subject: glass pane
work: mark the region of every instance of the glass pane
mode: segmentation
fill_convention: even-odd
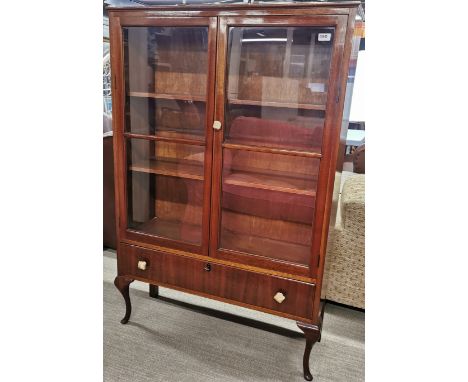
[[[283,155],[240,150],[224,149],[223,162],[222,197],[222,215],[220,241],[221,248],[307,265],[310,257],[310,250],[319,164],[319,159],[288,155]]]
[[[128,228],[148,234],[180,241],[196,244],[201,244],[201,230],[202,218],[204,166],[204,147],[174,143],[154,141],[142,139],[128,139],[127,144],[127,178]]]
[[[127,27],[123,28],[126,89],[126,114],[125,131],[133,133],[200,140],[204,140],[205,110],[207,89],[208,49],[208,27]]]
[[[230,27],[229,35],[228,75],[225,140],[232,143],[320,152],[324,123],[333,40],[335,28],[299,27]]]

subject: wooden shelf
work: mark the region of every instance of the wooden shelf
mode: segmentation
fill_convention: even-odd
[[[281,192],[309,196],[316,196],[316,181],[309,179],[305,179],[297,177],[292,177],[288,174],[277,171],[266,174],[240,171],[236,171],[224,177],[223,183],[232,185]]]
[[[156,131],[154,135],[162,138],[173,139],[180,139],[188,141],[195,141],[204,143],[205,139],[204,130],[199,133],[195,133],[195,131],[190,132],[190,130],[185,129],[168,129],[164,130],[160,129]]]
[[[202,235],[202,226],[181,222],[182,221],[164,220],[157,217],[149,221],[142,224],[136,228],[132,228],[132,230],[164,238],[195,244],[200,244]]]
[[[195,139],[189,138],[191,139],[172,137],[157,135],[151,135],[132,133],[125,132],[123,137],[134,139],[142,139],[149,140],[166,142],[173,143],[177,143],[191,145],[202,146],[206,145],[204,140]]]
[[[133,97],[146,98],[162,99],[171,100],[181,100],[185,101],[204,102],[206,101],[206,96],[195,95],[179,94],[167,94],[161,93],[139,92],[129,92],[129,95]]]
[[[262,237],[243,234],[231,231],[226,229],[222,229],[221,236],[221,248],[225,248],[231,250],[256,255],[263,257],[271,258],[299,264],[308,264],[310,257],[310,246],[304,245]]]
[[[177,141],[182,140],[193,144],[200,144],[200,142],[204,144],[205,139],[204,132],[202,132],[199,134],[194,133],[187,130],[165,129],[167,130],[159,129],[154,132],[150,133],[147,131],[138,132],[138,131],[125,132],[124,135],[130,138],[142,138],[158,140],[158,139],[170,141],[173,140]],[[186,131],[188,132],[181,132]]]
[[[317,146],[304,146],[292,145],[278,144],[266,142],[258,142],[252,139],[226,138],[222,146],[224,148],[251,151],[271,153],[276,154],[291,155],[315,158],[322,158],[321,147]]]
[[[235,105],[241,105],[256,106],[267,107],[288,108],[297,109],[318,110],[326,110],[326,105],[315,104],[293,103],[276,102],[266,101],[247,100],[237,99],[228,99],[228,103]]]
[[[170,135],[174,134],[192,136],[190,137],[194,137],[197,139],[204,139],[204,133],[205,135],[204,127],[199,129],[192,129],[180,127],[180,128],[176,127],[172,127],[160,126],[155,131],[156,135]]]
[[[194,161],[180,160],[175,161],[175,160],[167,158],[160,158],[156,160],[144,161],[133,163],[128,167],[131,171],[148,173],[189,179],[200,180],[204,180],[203,168],[203,164],[194,163]]]

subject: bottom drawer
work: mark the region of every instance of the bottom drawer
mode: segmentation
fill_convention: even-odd
[[[121,245],[118,254],[118,263],[119,275],[130,275],[140,280],[204,295],[227,301],[292,318],[310,319],[312,315],[315,285],[285,278],[248,271],[239,268],[203,261],[189,257],[160,252],[129,245]],[[144,261],[146,265],[144,270],[138,268],[138,261]]]

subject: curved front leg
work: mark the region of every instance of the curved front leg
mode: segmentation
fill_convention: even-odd
[[[114,281],[114,283],[118,290],[120,291],[124,298],[126,306],[126,312],[124,317],[121,321],[122,324],[126,324],[128,321],[130,317],[131,313],[131,304],[129,292],[129,285],[135,280],[125,276],[117,276]]]
[[[303,369],[304,379],[308,381],[312,381],[313,377],[310,371],[309,364],[310,355],[312,347],[316,342],[320,340],[321,335],[321,331],[319,326],[309,324],[300,322],[297,322],[297,326],[304,332],[306,339],[306,344],[304,353],[303,358]]]

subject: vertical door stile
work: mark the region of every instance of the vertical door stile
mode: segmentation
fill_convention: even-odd
[[[212,125],[215,118],[216,80],[216,71],[217,61],[216,54],[217,50],[218,30],[218,21],[217,17],[209,17],[209,24],[208,58],[209,62],[208,71],[207,95],[208,93],[205,132],[206,137],[205,144],[205,194],[203,220],[203,237],[202,254],[206,256],[210,255],[211,216],[211,212],[212,208],[211,204],[212,192],[212,179],[214,160],[213,145],[213,132]]]
[[[221,130],[217,131],[212,130],[213,134],[213,149],[212,184],[210,238],[210,256],[216,256],[219,232],[219,220],[221,204],[221,188],[222,166],[222,154],[223,131],[226,126],[223,126],[224,116],[225,92],[225,83],[226,61],[227,52],[226,35],[226,21],[224,17],[217,17],[217,39],[216,64],[215,108],[214,120],[222,122]]]

